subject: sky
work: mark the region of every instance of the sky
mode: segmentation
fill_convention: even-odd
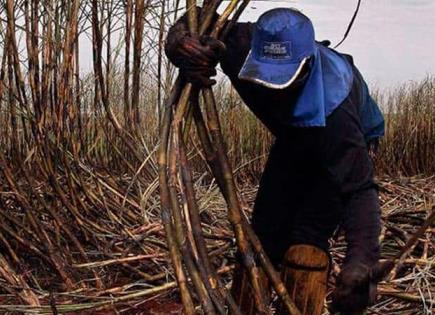
[[[353,28],[348,38],[337,50],[351,54],[354,58],[355,63],[371,86],[376,86],[380,88],[392,88],[408,81],[418,81],[431,74],[435,75],[435,0],[362,0],[361,9]],[[357,0],[298,0],[276,1],[267,0],[263,1],[252,1],[240,20],[255,22],[262,13],[274,7],[293,7],[299,9],[312,20],[316,31],[316,36],[318,40],[330,39],[334,45],[340,41],[352,16],[357,4]]]
[[[435,75],[435,0],[362,0],[361,9],[348,39],[337,49],[342,52],[351,54],[354,58],[355,63],[366,79],[370,86],[374,86],[382,89],[395,87],[409,81],[419,81],[430,75]],[[240,21],[250,21],[255,22],[262,13],[275,7],[294,7],[306,14],[313,22],[318,40],[330,39],[333,45],[340,41],[354,12],[358,0],[264,0],[262,1],[252,1],[242,16]],[[87,37],[82,36],[80,56],[82,70],[86,72],[92,69],[91,43]],[[228,0],[223,2],[223,6],[228,5]]]

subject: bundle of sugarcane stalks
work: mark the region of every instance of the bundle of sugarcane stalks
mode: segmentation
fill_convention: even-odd
[[[193,118],[209,166],[228,205],[228,214],[236,239],[237,246],[244,266],[249,274],[258,314],[269,314],[265,296],[265,289],[260,282],[260,272],[264,271],[290,314],[300,314],[290,297],[273,266],[269,260],[243,212],[234,181],[232,169],[227,157],[214,96],[210,87],[199,90],[190,83],[184,85],[178,80],[168,101],[162,129],[162,137],[159,157],[162,215],[171,256],[186,314],[195,314],[195,305],[187,279],[190,278],[203,311],[207,314],[226,314],[226,305],[235,314],[241,314],[240,310],[217,276],[209,259],[206,245],[202,231],[201,222],[192,179],[192,173],[188,163],[186,142],[189,138],[189,134]],[[209,29],[216,10],[222,1],[206,1],[200,17],[198,17],[196,1],[186,1],[190,36],[202,36]],[[218,39],[225,27],[230,28],[229,17],[234,14],[232,22],[235,22],[249,2],[233,0],[228,5],[213,27],[210,36]],[[203,110],[200,105],[199,96],[203,98]]]

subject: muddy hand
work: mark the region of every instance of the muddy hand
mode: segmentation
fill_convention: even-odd
[[[345,266],[337,279],[336,287],[332,295],[332,299],[331,310],[333,314],[336,313],[343,315],[358,315],[365,314],[366,308],[374,302],[376,298],[376,282],[373,281],[371,276],[372,272],[370,268],[363,264],[358,263]]]
[[[193,84],[203,87],[209,87],[217,82],[210,77],[214,77],[217,73],[215,68],[225,50],[225,46],[222,42],[207,36],[203,36],[199,38],[193,37],[181,31],[178,33],[174,32],[167,41],[166,52],[171,61],[180,69],[180,73],[183,79]]]

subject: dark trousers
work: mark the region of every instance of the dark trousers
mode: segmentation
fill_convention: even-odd
[[[261,181],[253,212],[252,224],[270,257],[275,264],[279,264],[287,249],[293,244],[310,244],[328,251],[328,240],[340,223],[345,230],[348,248],[346,261],[358,261],[371,265],[377,261],[379,256],[380,210],[376,186],[373,180],[373,167],[361,129],[357,110],[352,102],[346,101],[328,117],[326,128],[289,128],[284,136],[278,137],[271,151]]]

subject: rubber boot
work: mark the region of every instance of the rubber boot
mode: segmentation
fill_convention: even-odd
[[[231,293],[233,297],[235,302],[239,307],[240,310],[243,315],[256,315],[255,302],[249,275],[245,268],[239,263],[237,263],[233,275],[233,281],[231,289]],[[262,270],[260,270],[260,284],[264,291],[266,296],[265,297],[268,302],[270,301],[270,287],[268,278]],[[232,312],[229,312],[230,315],[236,315]]]
[[[324,302],[327,291],[327,284],[330,260],[326,252],[316,247],[307,245],[294,245],[286,252],[283,263],[281,276],[291,297],[303,315],[321,315],[324,307]],[[278,304],[276,315],[288,315],[286,308],[282,303]]]

